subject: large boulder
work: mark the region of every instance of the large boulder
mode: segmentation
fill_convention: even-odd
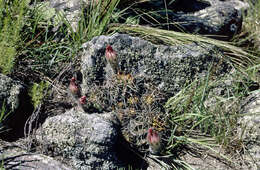
[[[233,3],[228,2],[214,1],[214,3],[210,1],[210,6],[205,8],[205,9],[200,10],[193,13],[185,13],[172,15],[172,20],[177,23],[180,27],[182,29],[186,32],[197,33],[199,34],[214,35],[215,38],[222,39],[229,39],[231,38],[237,33],[241,30],[242,22],[242,13],[236,9],[235,8],[233,4]],[[186,4],[190,4],[192,3],[187,3],[183,2]]]
[[[113,76],[113,71],[109,66],[105,58],[105,52],[106,46],[110,44],[117,53],[118,64],[122,73],[131,75],[137,78],[141,77],[152,83],[156,88],[160,89],[169,96],[172,96],[182,89],[186,85],[193,80],[199,77],[206,75],[212,66],[218,66],[215,70],[215,76],[219,76],[227,73],[231,68],[229,64],[227,63],[219,49],[212,45],[204,44],[199,45],[194,43],[188,43],[190,44],[172,46],[156,45],[137,37],[133,37],[125,34],[119,34],[117,33],[111,36],[99,36],[84,44],[83,47],[81,69],[83,77],[82,89],[86,91],[92,84],[103,84]]]
[[[70,160],[66,162],[76,169],[115,169],[121,166],[119,161],[115,154],[115,146],[118,136],[118,124],[116,123],[117,119],[113,115],[113,113],[107,113],[102,115],[94,114],[88,114],[82,111],[77,108],[73,108],[65,113],[64,114],[48,118],[46,120],[42,126],[42,128],[38,130],[36,140],[48,148],[48,149],[53,151],[52,155],[62,155],[64,160]]]

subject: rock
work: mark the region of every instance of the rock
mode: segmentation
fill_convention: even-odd
[[[260,113],[260,93],[256,91],[256,92],[247,97],[243,102],[241,108],[242,106],[242,108],[241,112],[246,115],[242,118],[247,120],[245,121],[251,124],[248,126],[255,126],[255,125],[260,123],[260,116],[258,116],[258,113]]]
[[[167,2],[167,4],[171,5],[175,5],[180,1],[182,0],[174,0],[166,1],[150,0],[131,0],[133,1],[125,0],[120,0],[119,4],[119,8],[126,8],[130,6],[130,5],[134,6],[132,5],[139,5],[139,3],[142,7],[147,8],[153,9],[164,8],[165,6],[165,2]]]
[[[229,39],[231,38],[237,33],[241,30],[242,24],[242,14],[240,11],[236,10],[233,4],[228,2],[213,1],[215,2],[210,1],[210,6],[205,8],[205,9],[200,10],[193,13],[183,14],[179,14],[173,15],[173,21],[178,23],[182,23],[184,24],[180,24],[181,30],[182,29],[186,32],[202,34],[211,35],[218,39]]]
[[[260,112],[260,93],[258,92],[254,93],[253,93],[243,100],[241,104],[241,112],[243,115],[239,122],[240,123],[240,127],[245,127],[247,132],[245,134],[243,137],[245,138],[243,139],[256,139],[260,138],[260,124],[259,126],[260,118],[259,114]]]
[[[260,119],[260,95],[259,91],[255,91],[257,92],[253,93],[246,98],[241,104],[241,113],[245,115],[244,116],[240,118],[239,125],[239,130],[243,140],[244,140],[247,145],[246,144],[245,156],[245,160],[247,160],[252,168],[255,169],[259,169],[260,165],[260,145],[258,141],[259,141],[260,137],[260,123],[259,125]]]
[[[30,104],[30,99],[26,91],[26,89],[22,84],[21,82],[13,80],[10,78],[4,75],[0,74],[0,110],[5,112],[5,114],[6,118],[1,122],[0,127],[2,126],[3,127],[2,131],[7,130],[9,130],[0,134],[0,138],[7,140],[12,140],[17,139],[22,136],[23,136],[24,132],[24,125],[27,119],[33,111],[33,107],[31,103]]]
[[[256,35],[255,39],[253,40],[255,45],[255,47],[259,52],[260,50],[260,35]],[[260,60],[259,61],[260,63]]]
[[[244,1],[236,0],[226,0],[227,3],[232,4],[233,7],[237,10],[243,12],[249,9],[250,6],[249,6],[248,2]],[[210,1],[213,3],[216,1],[212,0]]]
[[[185,162],[193,168],[193,169],[198,170],[213,170],[211,169],[220,170],[235,170],[233,169],[239,170],[243,170],[248,169],[253,170],[257,170],[257,169],[249,164],[248,163],[246,160],[241,157],[234,156],[232,159],[232,161],[228,162],[224,159],[218,158],[217,160],[216,157],[210,154],[203,150],[201,154],[197,155],[195,154],[186,154],[186,155],[182,157],[183,162]],[[218,153],[225,154],[225,153],[226,152],[219,148],[215,148]]]
[[[208,35],[217,39],[228,40],[241,30],[242,22],[242,11],[248,8],[248,3],[235,0],[230,1],[210,0],[201,1],[195,0],[184,0],[180,1],[177,1],[173,4],[168,4],[166,12],[165,9],[165,5],[163,2],[160,7],[155,8],[156,10],[161,9],[160,11],[153,14],[149,14],[147,18],[144,14],[140,19],[140,25],[149,25],[154,27],[158,27],[158,23],[163,23],[165,24],[160,24],[159,28],[168,29],[177,31],[186,32],[197,34]],[[147,10],[154,9],[154,6],[149,3],[146,5],[140,4],[142,10]],[[132,13],[126,15],[138,17],[135,12]]]
[[[117,140],[118,134],[118,129],[117,125],[112,122],[117,120],[113,117],[114,113],[105,113],[101,115],[93,114],[87,114],[78,110],[75,108],[61,115],[56,116],[48,118],[44,123],[41,130],[39,129],[36,137],[38,142],[53,149],[53,155],[63,155],[63,158],[68,159],[68,164],[76,169],[115,169],[121,166],[119,161],[115,154],[115,144]]]
[[[50,157],[41,154],[33,153],[29,153],[24,150],[16,145],[16,144],[0,141],[0,152],[1,156],[0,158],[2,167],[1,165],[1,168],[9,169],[30,170],[36,170],[34,169],[41,170],[50,170],[54,169],[67,170],[71,170],[73,169],[69,167],[65,165],[64,165]]]
[[[129,143],[140,151],[149,153],[146,138],[147,131],[150,127],[156,125],[161,128],[155,130],[162,131],[163,128],[162,136],[168,137],[169,133],[167,129],[166,112],[164,106],[167,100],[176,94],[184,87],[197,78],[206,76],[211,66],[217,67],[212,75],[216,76],[221,76],[229,72],[230,68],[229,64],[222,59],[222,54],[215,46],[209,45],[198,45],[194,43],[172,46],[156,45],[142,39],[124,34],[115,34],[111,36],[102,36],[96,37],[82,46],[84,50],[81,55],[81,69],[83,80],[81,85],[83,94],[87,96],[87,99],[93,106],[98,103],[102,107],[98,107],[100,113],[110,111],[114,111],[118,117],[122,126],[121,130],[124,137]],[[105,49],[109,43],[117,54],[119,74],[115,74],[110,65],[105,58]],[[92,109],[86,109],[86,112],[90,113]]]
[[[193,80],[197,77],[205,76],[207,73],[211,65],[218,65],[216,72],[216,76],[227,73],[231,67],[223,60],[221,52],[214,46],[210,45],[202,45],[200,46],[194,43],[182,45],[172,46],[155,45],[140,38],[134,37],[124,34],[118,34],[118,33],[111,36],[102,36],[96,37],[83,45],[84,50],[82,54],[82,58],[81,69],[83,77],[83,81],[82,85],[83,93],[87,93],[85,89],[94,84],[105,84],[114,73],[107,63],[104,56],[106,47],[109,43],[116,52],[118,59],[121,72],[132,75],[134,77],[142,77],[153,84],[157,88],[162,90],[168,96],[172,96],[182,89],[185,85]]]
[[[77,24],[80,18],[81,13],[84,8],[86,8],[90,1],[88,0],[52,0],[50,1],[46,1],[35,4],[36,8],[41,15],[42,18],[48,21],[51,21],[48,23],[54,26],[55,26],[53,31],[55,32],[55,28],[56,30],[60,24],[64,22],[63,18],[61,17],[65,17],[70,25],[73,31],[76,31],[77,27]]]
[[[51,8],[55,8],[60,13],[62,13],[65,18],[66,16],[66,18],[69,22],[70,23],[73,30],[74,31],[76,31],[78,22],[79,21],[82,10],[87,6],[87,3],[89,3],[89,0],[57,0],[53,1],[50,1],[50,6]]]
[[[64,10],[73,11],[77,11],[81,9],[82,8],[80,8],[82,4],[80,3],[85,3],[89,1],[83,0],[85,1],[75,0],[56,0],[54,1],[50,1],[50,7],[54,8],[58,10]]]
[[[13,112],[18,108],[19,104],[19,95],[23,90],[24,92],[24,87],[22,86],[20,82],[12,80],[12,79],[4,75],[0,74],[0,105],[2,109],[3,103],[6,108],[6,112]]]

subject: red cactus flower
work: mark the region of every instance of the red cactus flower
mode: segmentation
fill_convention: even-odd
[[[116,54],[112,47],[109,45],[106,47],[106,50],[105,55],[107,60],[115,60],[116,58]]]
[[[73,96],[78,96],[80,92],[80,91],[76,83],[76,78],[74,77],[72,77],[70,81],[69,88],[69,89]]]
[[[150,128],[148,129],[147,140],[149,145],[149,149],[151,153],[156,154],[160,153],[161,147],[161,138],[159,134],[152,128]]]
[[[80,96],[79,102],[81,105],[86,103],[86,96],[82,96],[81,98]]]
[[[107,61],[108,61],[114,72],[117,73],[119,71],[118,68],[118,63],[116,53],[110,45],[109,44],[106,48],[105,56]]]

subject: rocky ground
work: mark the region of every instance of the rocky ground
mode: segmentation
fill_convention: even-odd
[[[51,80],[43,76],[50,84],[49,90],[45,95],[44,101],[35,108],[28,84],[20,72],[15,76],[7,76],[0,73],[0,104],[3,112],[11,114],[0,124],[3,128],[0,137],[0,159],[2,163],[0,168],[11,169],[138,169],[201,169],[205,170],[216,169],[259,169],[259,117],[260,107],[259,78],[247,86],[249,92],[238,100],[227,100],[222,106],[227,114],[235,112],[240,116],[234,118],[236,126],[234,138],[230,140],[227,148],[224,143],[207,147],[195,142],[187,142],[185,131],[181,125],[176,123],[174,114],[175,108],[169,108],[165,106],[173,96],[177,97],[188,93],[191,97],[182,101],[192,108],[193,98],[203,80],[222,80],[219,84],[215,83],[209,91],[209,97],[205,102],[205,110],[217,110],[219,99],[227,96],[231,98],[238,97],[230,94],[229,89],[238,82],[233,76],[238,71],[234,63],[226,58],[226,51],[216,45],[205,42],[201,43],[194,42],[172,45],[158,41],[119,32],[111,35],[102,35],[94,37],[90,41],[82,43],[74,61],[69,64]],[[242,30],[243,19],[242,14],[245,10],[249,10],[249,3],[237,0],[221,0],[189,1],[172,1],[168,8],[176,11],[167,13],[167,20],[178,24],[158,26],[160,29],[181,30],[192,34],[211,35],[213,39],[229,41]],[[42,2],[44,7],[43,14],[50,18],[54,18],[63,13],[68,17],[68,21],[72,23],[73,31],[77,30],[78,15],[82,8],[89,5],[88,1],[82,4],[77,1],[57,1]],[[155,154],[150,151],[153,144],[147,137],[149,127],[158,132],[162,149]],[[150,17],[145,16],[140,19],[140,25],[158,27],[152,18],[165,23],[165,18],[155,16]],[[164,8],[164,4],[158,1],[150,1],[136,5],[143,5],[143,9]],[[59,40],[63,38],[55,30],[62,24],[58,23],[52,30]],[[193,135],[194,140],[200,136],[209,137],[211,133],[207,132]],[[136,15],[130,8],[125,17],[132,17]],[[184,141],[176,147],[171,147],[179,141]],[[173,135],[186,139],[173,139]],[[191,119],[184,122],[193,125]],[[183,107],[181,113],[189,112]],[[160,16],[166,15],[161,11]],[[121,2],[118,7],[124,6]],[[31,76],[35,75],[34,71]]]

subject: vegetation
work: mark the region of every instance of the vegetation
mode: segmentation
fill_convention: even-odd
[[[48,83],[43,81],[42,80],[39,84],[35,83],[33,85],[31,89],[29,95],[30,93],[31,99],[33,103],[34,108],[36,109],[42,101],[45,95],[44,93],[48,90]]]
[[[16,57],[17,57],[17,50],[21,44],[19,44],[21,40],[21,33],[25,19],[25,6],[27,5],[25,0],[21,2],[19,0],[15,0],[12,2],[1,0],[0,3],[0,35],[0,68],[2,73],[7,74],[11,72],[14,66]]]
[[[116,32],[124,32],[142,37],[154,42],[159,41],[169,45],[183,44],[191,42],[212,44],[217,46],[225,52],[225,58],[235,64],[236,70],[230,77],[214,78],[214,68],[210,68],[206,78],[197,79],[167,101],[165,107],[170,135],[167,140],[167,145],[163,156],[172,161],[167,164],[160,158],[155,158],[162,166],[189,169],[193,169],[186,162],[181,160],[181,152],[185,149],[190,148],[203,149],[217,157],[226,161],[231,164],[236,165],[230,158],[242,152],[245,146],[242,136],[238,131],[238,121],[241,116],[239,102],[255,90],[251,88],[254,83],[260,83],[259,71],[260,67],[260,39],[255,36],[260,34],[260,0],[254,5],[250,3],[251,7],[244,19],[243,29],[240,34],[235,37],[232,42],[228,42],[212,39],[204,36],[166,30],[138,25],[138,18],[129,17],[124,19],[125,23],[120,23],[122,15],[127,9],[117,9],[118,4],[122,6],[119,0],[102,1],[91,3],[86,9],[82,11],[76,29],[67,19],[62,12],[55,16],[55,22],[53,11],[49,11],[49,15],[45,15],[46,4],[35,1],[30,3],[26,0],[18,0],[10,1],[0,0],[0,72],[24,80],[30,88],[30,95],[35,108],[52,94],[48,91],[50,86],[60,94],[64,94],[64,89],[71,75],[79,70],[79,62],[76,56],[80,52],[82,44],[96,36]],[[0,124],[8,115],[3,104],[0,114]],[[93,102],[96,108],[100,107],[94,97]],[[216,90],[218,86],[222,88],[221,96]],[[226,79],[231,79],[233,83],[227,84]],[[120,84],[118,78],[115,83]],[[93,90],[96,96],[99,93]]]
[[[7,112],[6,107],[5,100],[2,105],[2,107],[0,111],[0,134],[1,132],[4,128],[3,121],[4,123],[4,121],[10,113],[11,112]]]

